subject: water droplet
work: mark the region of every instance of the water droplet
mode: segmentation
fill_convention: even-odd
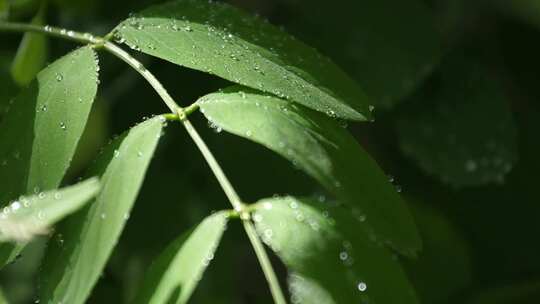
[[[60,122],[60,128],[65,131],[67,128],[66,124],[64,122]]]
[[[103,221],[106,217],[106,214],[105,213],[101,213],[100,217]]]
[[[124,220],[128,220],[130,216],[130,214],[128,213],[124,213],[123,218]]]
[[[186,32],[191,32],[194,30],[191,28],[192,27],[188,25],[183,28]]]
[[[346,251],[342,251],[341,253],[340,251],[339,257],[341,261],[345,261],[347,260],[349,256],[347,252]]]
[[[270,229],[266,229],[265,228],[264,233],[265,238],[269,239],[272,238],[273,235],[273,231]]]
[[[115,149],[113,153],[113,157],[115,158],[119,157],[120,153],[118,149]]]
[[[59,82],[63,80],[63,75],[59,73],[56,73],[55,80]]]
[[[252,132],[253,131],[250,130],[246,131],[246,135],[247,137],[251,137],[252,136]]]
[[[55,192],[54,195],[54,199],[58,200],[59,199],[61,198],[61,193],[59,192]]]
[[[41,108],[42,113],[43,112],[46,112],[47,110],[47,106],[45,105],[44,104]]]
[[[253,217],[253,221],[256,222],[261,222],[262,220],[262,215],[261,215],[257,213],[258,214],[254,214]]]
[[[137,155],[139,158],[143,156],[143,154],[140,150],[139,152],[138,150]]]
[[[21,203],[18,201],[14,201],[10,206],[12,211],[15,211],[21,208]]]
[[[40,199],[44,199],[46,195],[45,194],[44,192],[40,192],[38,195],[39,200]]]
[[[465,164],[465,168],[467,172],[472,172],[476,171],[477,167],[477,163],[473,160],[467,160]]]
[[[364,282],[359,282],[357,286],[358,290],[362,292],[366,291],[367,289],[367,284]]]

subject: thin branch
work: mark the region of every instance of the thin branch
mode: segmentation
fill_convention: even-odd
[[[18,23],[4,22],[0,22],[0,31],[25,32],[29,31],[42,33],[53,36],[87,44],[91,44],[98,48],[102,47],[129,65],[145,78],[158,94],[173,114],[178,116],[178,120],[180,120],[199,149],[229,200],[236,212],[240,214],[244,228],[253,247],[262,269],[269,285],[271,293],[276,304],[286,304],[285,299],[275,273],[262,243],[255,230],[254,226],[249,217],[249,212],[244,210],[244,205],[230,182],[212,153],[204,141],[200,136],[186,116],[198,109],[198,105],[195,103],[189,106],[184,109],[178,105],[159,81],[152,73],[145,68],[143,64],[115,44],[101,37],[95,36],[89,33],[82,33],[55,27]]]

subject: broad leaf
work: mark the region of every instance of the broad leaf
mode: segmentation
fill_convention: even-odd
[[[202,111],[212,124],[219,128],[263,145],[285,157],[318,181],[342,201],[367,217],[367,221],[382,242],[387,242],[403,253],[411,253],[421,246],[414,223],[407,208],[386,176],[371,157],[366,153],[349,133],[330,118],[322,114],[271,96],[260,95],[251,91],[242,92],[240,88],[232,88],[225,91],[205,96],[199,102]]]
[[[454,55],[446,60],[441,68],[440,74],[433,79],[432,88],[424,90],[417,96],[409,106],[406,113],[398,120],[397,129],[401,148],[406,155],[414,159],[424,171],[439,178],[444,182],[456,187],[471,186],[495,182],[501,182],[517,160],[517,131],[509,104],[499,84],[479,65],[460,55]]]
[[[288,18],[286,27],[299,33],[309,42],[330,56],[357,80],[375,106],[392,107],[419,86],[438,63],[442,53],[441,40],[436,30],[433,14],[421,0],[409,0],[405,1],[385,0],[342,1],[338,3],[326,0],[312,0],[308,2],[300,0],[277,0],[287,7],[291,7],[292,18]],[[321,20],[329,20],[322,24]]]
[[[166,250],[158,257],[151,267],[145,278],[145,281],[136,299],[136,303],[146,304],[153,303],[173,303],[180,304],[187,303],[196,286],[213,257],[223,233],[226,228],[227,220],[227,213],[223,212],[219,212],[207,218],[195,228],[183,234],[168,246]]]
[[[26,32],[23,37],[11,67],[11,73],[14,80],[21,86],[26,85],[31,82],[36,75],[45,65],[48,55],[48,38],[43,34],[28,32]],[[43,25],[46,11],[44,1],[37,15],[32,19],[32,24],[37,25]]]
[[[89,172],[91,176],[101,176],[102,190],[93,203],[70,217],[58,227],[55,239],[60,241],[50,242],[45,255],[40,283],[40,299],[42,303],[84,303],[103,270],[110,255],[118,240],[143,181],[147,169],[161,134],[163,121],[162,117],[155,117],[136,126],[110,144],[97,160]]]
[[[94,51],[89,47],[83,47],[59,59],[38,74],[37,79],[14,100],[0,124],[0,195],[0,202],[7,202],[25,194],[34,193],[57,188],[65,175],[84,129],[97,89],[97,69],[98,65]],[[5,247],[10,245],[0,245],[0,268],[14,255],[12,249]]]
[[[373,241],[368,229],[362,219],[354,218],[347,209],[309,200],[290,197],[265,199],[257,203],[258,207],[253,217],[257,230],[264,242],[272,248],[287,267],[291,275],[290,281],[293,303],[417,303],[414,293],[399,263],[390,251]]]
[[[28,197],[22,197],[12,202],[6,207],[0,215],[0,241],[27,241],[37,235],[46,233],[48,228],[63,218],[79,209],[99,192],[100,186],[97,178],[92,178],[75,185],[58,190],[44,192]]]
[[[208,1],[181,0],[150,8],[137,15],[126,20],[115,29],[117,38],[135,49],[177,64],[216,75],[236,83],[271,93],[333,116],[356,120],[365,120],[370,118],[369,107],[365,95],[350,78],[328,59],[269,23],[226,4]]]

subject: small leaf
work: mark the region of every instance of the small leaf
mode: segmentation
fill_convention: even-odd
[[[143,304],[154,303],[171,303],[182,304],[187,303],[196,286],[213,257],[227,224],[227,214],[224,212],[219,212],[207,218],[195,228],[183,234],[168,246],[152,265],[146,277],[143,286],[138,295],[135,302]]]
[[[517,131],[509,104],[499,84],[478,64],[459,54],[455,54],[444,61],[438,78],[433,79],[432,88],[426,89],[414,99],[397,123],[397,131],[402,151],[417,162],[424,171],[455,187],[474,186],[496,182],[502,182],[517,160]]]
[[[383,242],[387,242],[405,254],[409,254],[419,249],[421,245],[413,220],[407,208],[386,176],[371,157],[366,153],[349,133],[330,118],[322,114],[278,98],[258,94],[252,91],[241,92],[241,88],[232,88],[225,91],[204,96],[199,102],[201,110],[211,123],[217,127],[229,132],[261,144],[288,159],[319,182],[342,201],[367,217],[367,222]]]
[[[45,35],[38,33],[26,32],[23,37],[11,67],[11,73],[13,78],[21,87],[31,82],[36,75],[45,65],[48,55],[48,39]],[[46,8],[45,1],[44,1],[36,16],[32,20],[32,25],[43,25],[45,16]]]
[[[219,76],[227,80],[276,95],[330,115],[355,120],[366,120],[370,118],[369,104],[365,95],[349,77],[328,59],[271,24],[226,4],[210,1],[181,0],[152,7],[133,17],[126,20],[114,30],[119,42],[124,42],[135,49],[180,65]]]
[[[409,284],[404,272],[399,263],[388,249],[374,242],[365,223],[362,218],[354,218],[347,209],[327,203],[321,203],[306,199],[299,199],[291,197],[263,199],[257,203],[258,207],[253,215],[257,230],[264,242],[274,250],[289,270],[292,302],[298,303],[417,303],[413,288]]]
[[[136,126],[122,136],[113,141],[100,156],[88,173],[92,176],[101,176],[102,190],[93,203],[70,217],[59,226],[54,237],[55,241],[50,242],[44,258],[42,276],[40,280],[40,302],[45,303],[84,303],[103,270],[112,251],[118,240],[143,181],[147,169],[162,131],[163,117],[155,117]]]
[[[0,241],[14,241],[25,242],[37,235],[46,233],[48,228],[63,218],[79,209],[99,192],[100,186],[97,178],[92,178],[75,185],[58,190],[44,192],[28,197],[23,197],[10,203],[0,214]]]
[[[38,74],[35,81],[10,103],[8,111],[0,123],[0,194],[0,202],[8,202],[22,195],[58,188],[69,166],[86,123],[97,89],[97,62],[95,52],[89,47],[83,47],[59,59]],[[17,250],[7,248],[13,244],[2,244],[0,248],[0,268],[16,254]]]

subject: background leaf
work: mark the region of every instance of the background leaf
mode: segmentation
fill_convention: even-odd
[[[3,20],[8,18],[9,14],[9,2],[6,0],[0,0],[0,20]]]
[[[110,255],[118,240],[143,181],[145,173],[158,142],[164,121],[162,117],[155,117],[136,126],[110,144],[97,160],[90,170],[88,174],[101,176],[102,190],[96,199],[89,207],[85,208],[63,222],[57,230],[56,237],[61,242],[50,242],[44,260],[41,280],[40,299],[43,303],[56,302],[75,303],[84,303],[103,270]]]
[[[322,203],[311,200],[287,197],[260,200],[253,217],[257,230],[265,243],[269,245],[281,259],[293,275],[292,282],[292,298],[297,303],[319,303],[321,288],[328,292],[323,297],[325,303],[417,303],[414,292],[398,262],[389,250],[375,243],[364,222],[353,217],[348,210],[326,203]],[[302,291],[307,286],[319,292],[308,292]]]
[[[354,208],[356,213],[367,218],[366,222],[371,226],[383,242],[388,242],[395,248],[408,255],[420,248],[420,241],[413,221],[407,208],[380,168],[347,131],[330,118],[322,114],[277,98],[251,91],[241,92],[242,88],[232,88],[224,92],[211,94],[201,98],[199,102],[202,112],[215,127],[259,143],[288,159],[318,181],[341,200]]]
[[[227,212],[220,212],[210,216],[200,223],[198,226],[183,234],[168,246],[162,254],[158,257],[149,270],[145,278],[145,282],[136,299],[136,303],[146,304],[147,303],[175,303],[180,304],[187,303],[189,299],[213,257],[227,224]]]
[[[45,65],[48,55],[48,37],[38,33],[26,32],[23,37],[11,67],[11,73],[13,78],[19,85],[24,86],[31,82],[36,75]],[[45,0],[43,2],[36,16],[32,19],[31,23],[35,25],[43,25],[45,20],[46,8]]]
[[[299,103],[311,108],[331,115],[354,120],[365,120],[370,118],[368,100],[356,84],[328,59],[267,22],[254,17],[226,4],[216,2],[181,0],[153,7],[125,21],[114,30],[119,42],[124,42],[135,49],[180,65],[210,73],[239,84],[258,89]]]
[[[79,209],[99,192],[100,186],[99,182],[97,178],[92,178],[75,185],[57,190],[50,191],[27,197],[23,197],[10,203],[9,205],[0,216],[0,241],[27,241],[36,235],[46,233],[47,229],[61,219]]]
[[[38,74],[36,80],[13,101],[5,117],[0,124],[0,194],[0,202],[8,202],[23,194],[36,193],[58,187],[68,168],[87,120],[97,89],[97,62],[94,51],[89,47],[83,47],[59,59]],[[12,245],[0,245],[0,265],[3,265],[14,256]]]
[[[436,176],[444,182],[457,187],[468,186],[475,186],[488,183],[501,182],[517,160],[517,132],[511,109],[499,84],[478,64],[472,63],[466,54],[455,54],[445,60],[438,75],[433,79],[435,87],[431,90],[425,90],[413,98],[414,103],[408,106],[407,112],[398,120],[397,129],[401,149],[408,156],[414,159],[425,172]]]
[[[410,94],[422,83],[438,63],[443,51],[441,37],[437,31],[433,16],[424,1],[412,0],[403,1],[379,0],[342,1],[338,4],[325,0],[312,0],[308,2],[300,0],[281,0],[280,2],[292,8],[291,17],[287,21],[286,27],[310,44],[329,55],[358,82],[376,107],[390,108]],[[277,8],[275,13],[279,15],[282,9]]]

